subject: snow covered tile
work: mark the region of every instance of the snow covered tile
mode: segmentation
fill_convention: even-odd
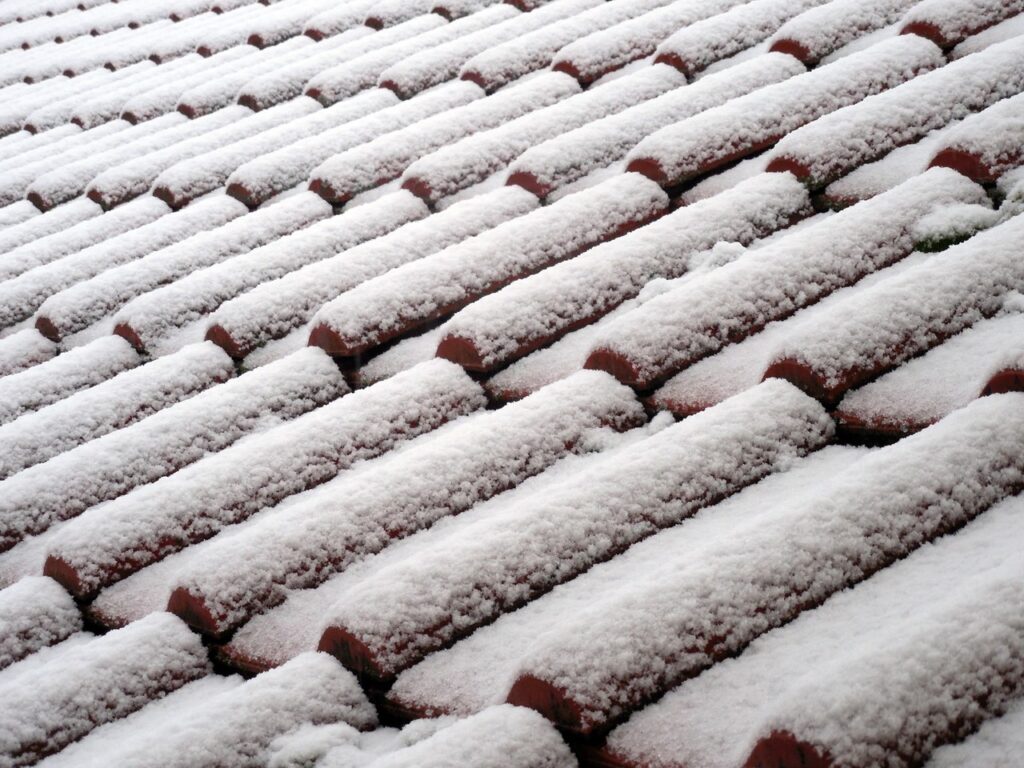
[[[0,689],[4,707],[0,714],[0,753],[6,755],[10,766],[29,765],[79,739],[98,726],[125,716],[208,673],[209,665],[202,642],[176,617],[163,613],[148,617],[125,628],[94,639],[61,655],[50,662],[16,677]]]
[[[107,135],[82,147],[77,147],[73,157],[33,179],[25,191],[25,196],[42,210],[46,210],[82,194],[95,176],[113,164],[127,161],[167,144],[225,124],[236,117],[228,113],[208,116],[204,121],[190,121],[183,115],[176,113],[163,116],[149,122]]]
[[[325,109],[321,109],[319,103],[301,96],[294,101],[271,108],[268,112],[307,100],[317,107],[304,117],[289,117],[283,124],[263,129],[254,135],[222,145],[188,159],[180,160],[159,174],[153,183],[154,194],[176,209],[225,184],[232,173],[251,159],[260,157],[300,140],[347,123],[394,104],[395,98],[382,89],[372,89]]]
[[[836,418],[841,429],[858,434],[898,436],[924,428],[982,394],[992,374],[1002,360],[1012,354],[1024,355],[1024,315],[1015,313],[978,322],[920,357],[909,361],[875,381],[849,392],[837,406]]]
[[[602,242],[610,240],[659,217],[667,207],[667,198],[658,186],[633,173],[564,198],[551,205],[533,211],[426,258],[405,265],[357,286],[319,309],[315,317],[309,341],[336,355],[357,356],[455,311],[517,279],[574,256]]]
[[[248,43],[263,48],[279,44],[291,38],[302,37],[302,31],[310,18],[337,5],[336,0],[295,0],[289,3],[282,3],[257,19],[250,29]]]
[[[37,326],[44,329],[52,338],[62,338],[85,327],[117,310],[133,298],[201,269],[261,246],[331,215],[331,207],[314,194],[304,192],[234,219],[214,229],[205,230],[127,263],[108,269],[92,278],[75,284],[46,300],[37,311]]]
[[[921,139],[930,132],[1024,90],[1024,69],[1019,66],[1024,50],[1024,37],[1018,37],[946,65],[820,118],[784,137],[770,153],[769,170],[792,171],[803,181],[816,188],[824,186],[861,165],[876,160],[894,149]],[[880,44],[869,48],[864,55],[877,50]],[[836,63],[852,59],[856,53]]]
[[[18,224],[40,214],[40,210],[26,200],[22,200],[0,207],[0,227],[5,228]]]
[[[907,10],[920,0],[833,0],[820,7],[810,8],[784,24],[771,38],[771,50],[787,53],[796,57],[809,66],[814,66],[824,58],[860,37],[873,33],[899,21]]]
[[[102,382],[139,364],[140,358],[126,341],[117,337],[107,337],[73,350],[21,372],[0,379],[0,424],[5,424],[28,412],[35,411]]]
[[[926,541],[956,529],[1024,486],[1024,456],[1017,448],[1024,423],[1024,394],[987,397],[957,412],[935,426],[858,461],[810,497],[783,504],[767,522],[755,519],[712,538],[692,555],[672,562],[653,579],[642,581],[562,625],[522,662],[507,700],[513,703],[528,703],[565,727],[587,732],[602,728],[675,684],[736,653],[760,635],[912,552]]]
[[[169,600],[172,609],[206,634],[221,636],[258,613],[284,600],[286,589],[314,587],[355,562],[380,550],[395,539],[405,537],[450,515],[458,514],[546,469],[571,451],[581,450],[589,433],[603,426],[623,430],[645,422],[642,410],[630,391],[603,374],[582,372],[506,408],[461,420],[436,435],[416,441],[395,456],[322,488],[317,494],[262,519],[219,542],[211,542],[201,558],[194,558],[190,566],[178,570],[177,588]]]
[[[680,209],[616,241],[600,245],[592,251],[506,287],[460,311],[445,327],[445,335],[439,346],[438,355],[454,360],[471,370],[492,371],[602,316],[636,295],[650,279],[678,277],[687,271],[690,257],[720,241],[747,243],[784,227],[810,212],[810,201],[805,189],[789,176],[762,174],[730,191],[697,204]],[[618,189],[622,182],[615,178],[594,189]],[[641,178],[637,173],[620,178]],[[557,203],[544,210],[555,210]]]
[[[484,96],[483,91],[473,84],[455,81],[438,87],[407,101],[388,106],[336,127],[330,128],[245,163],[228,177],[227,192],[253,208],[293,185],[303,182],[317,165],[333,155],[452,108],[467,104]],[[367,98],[361,94],[356,99]]]
[[[53,580],[46,577],[28,577],[0,591],[0,669],[4,669],[41,649],[63,641],[82,628],[82,619],[78,608],[69,594]]]
[[[553,191],[582,178],[591,172],[619,161],[650,132],[683,120],[705,110],[722,104],[727,101],[804,72],[804,67],[789,55],[771,54],[706,77],[684,88],[679,88],[613,115],[599,119],[527,149],[509,168],[509,182],[520,185],[545,198]]]
[[[230,360],[215,346],[208,343],[186,347],[179,353],[112,376],[61,400],[0,426],[0,478],[6,478],[27,467],[40,463],[82,444],[137,422],[154,413],[230,379],[234,373]],[[103,337],[43,364],[23,373],[22,377],[55,369],[68,358],[64,371],[83,357],[94,357],[97,350],[110,350],[112,340],[117,339],[122,343],[108,357],[127,355],[124,345],[137,357],[128,343],[118,337]],[[94,375],[105,373],[100,367]]]
[[[141,348],[151,348],[154,343],[215,310],[226,301],[265,282],[277,279],[304,266],[341,253],[362,243],[383,236],[407,223],[427,216],[429,211],[425,204],[409,192],[401,191],[338,215],[319,221],[308,227],[190,274],[162,287],[146,293],[131,301],[114,316],[116,330]]]
[[[366,143],[333,155],[313,170],[310,176],[310,188],[335,205],[344,203],[360,192],[379,186],[400,176],[411,163],[436,150],[482,131],[498,127],[518,117],[559,102],[579,92],[579,86],[574,79],[562,73],[551,72],[535,77],[482,99],[444,111],[400,129],[386,133]]]
[[[668,768],[697,765],[713,768],[734,768],[744,763],[763,723],[781,699],[826,673],[836,684],[828,708],[849,697],[866,702],[871,690],[855,696],[851,680],[832,678],[829,667],[858,657],[865,668],[873,668],[887,650],[922,628],[941,629],[933,620],[933,609],[946,609],[965,593],[994,584],[993,577],[1011,564],[1020,545],[1021,498],[1013,497],[990,509],[953,536],[943,537],[851,588],[829,598],[822,606],[808,611],[786,626],[771,631],[754,641],[739,658],[720,662],[696,678],[690,679],[610,734],[604,754],[614,764]],[[887,715],[903,714],[902,704],[894,697],[884,705]],[[843,724],[838,732],[851,734],[854,724],[869,720],[858,716]],[[915,658],[925,657],[935,635],[916,647]],[[965,657],[957,653],[943,658],[950,666]],[[950,701],[935,708],[936,715],[955,705]],[[965,761],[957,766],[998,765]]]
[[[612,605],[625,594],[636,594],[643,584],[657,585],[662,573],[697,560],[710,541],[729,538],[735,531],[756,521],[769,524],[783,510],[821,491],[822,485],[868,453],[867,449],[844,446],[828,446],[799,459],[718,504],[702,509],[692,518],[656,534],[512,613],[508,613],[447,649],[431,655],[399,675],[387,698],[401,711],[419,716],[466,715],[506,699],[522,661],[533,651],[544,647],[545,639],[560,632],[568,617],[585,616],[601,605]]]
[[[203,459],[174,474],[94,510],[61,529],[51,543],[45,569],[78,596],[86,596],[166,556],[204,539],[289,496],[326,482],[355,463],[385,453],[394,446],[485,404],[481,389],[458,367],[444,361],[433,361],[387,381],[355,393]],[[194,603],[179,605],[172,602],[171,607],[205,628],[210,624],[208,617],[189,615]],[[286,365],[310,353],[305,350],[278,363]]]
[[[984,203],[985,193],[978,185],[947,169],[934,169],[882,195],[849,208],[764,247],[752,251],[718,269],[657,296],[610,325],[596,341],[586,366],[611,372],[622,381],[643,390],[656,386],[695,362],[820,299],[835,290],[906,257],[915,247],[914,225],[935,208],[957,202]],[[889,318],[892,307],[887,305],[882,313]]]
[[[943,746],[933,752],[925,768],[1013,768],[1015,762],[1024,750],[1024,698],[1018,698],[1007,706],[1007,710],[1002,716],[993,718],[983,723],[977,732],[971,735],[962,743]]]
[[[211,317],[207,337],[219,344],[235,358],[240,359],[267,342],[287,335],[310,321],[321,305],[360,284],[399,266],[442,250],[511,219],[527,214],[538,206],[537,198],[523,189],[508,187],[467,200],[418,221],[409,223],[390,234],[264,283],[222,305]]]
[[[392,65],[416,53],[467,35],[501,22],[506,16],[499,6],[493,6],[478,13],[447,23],[404,40],[376,49],[332,67],[321,70],[306,82],[305,92],[325,105],[329,105],[375,85],[383,72]],[[439,15],[433,14],[438,19],[444,21]]]
[[[446,546],[381,571],[357,585],[336,604],[320,644],[358,672],[386,679],[505,611],[511,610],[663,528],[676,524],[704,506],[716,502],[829,440],[833,425],[822,407],[790,386],[769,382],[644,440],[596,465],[578,481],[462,530]]]
[[[1019,243],[1024,230],[1024,217],[1015,217],[933,257],[903,274],[853,295],[835,307],[814,327],[793,335],[779,348],[765,375],[786,378],[825,402],[835,403],[848,391],[867,382],[878,375],[931,348],[1000,309],[1007,291],[1024,289],[1024,267],[1019,256]]]
[[[49,146],[51,153],[54,144],[58,142],[63,146],[76,135],[82,132],[78,126],[72,125],[64,125],[39,133],[31,133],[22,129],[16,132],[0,138],[0,159],[4,164],[4,168],[10,167],[8,163],[13,159],[18,163],[23,162],[24,155],[31,151],[38,150],[45,146]]]
[[[159,250],[199,232],[213,229],[248,212],[243,204],[226,196],[218,196],[197,203],[182,211],[161,216],[155,220],[28,270],[17,277],[0,284],[0,301],[8,316],[28,317],[38,309],[47,298],[81,281],[91,278],[107,269],[136,260],[151,252]],[[54,340],[61,340],[60,330],[42,322],[38,324],[40,331]],[[127,205],[103,216],[113,216],[133,206]],[[31,244],[26,248],[38,253],[38,249]],[[39,242],[50,242],[49,237]]]
[[[950,167],[981,183],[994,183],[1004,173],[1024,163],[1024,93],[998,102],[979,113],[969,116],[944,136],[941,146],[931,162],[932,166]]]
[[[363,21],[366,25],[374,29],[381,29],[399,24],[415,16],[432,12],[434,0],[378,0]]]
[[[333,7],[315,14],[308,20],[303,29],[303,34],[319,41],[336,35],[352,28],[362,26],[366,16],[376,4],[378,0],[352,0],[342,4],[337,4]]]
[[[95,176],[87,189],[87,195],[109,209],[148,191],[161,172],[177,163],[232,144],[311,113],[320,107],[310,99],[299,99],[259,113],[254,113],[239,104],[224,108],[223,112],[234,112],[234,118],[229,122],[206,132],[168,145],[126,162],[116,164]]]
[[[93,97],[99,93],[117,89],[128,79],[144,77],[147,69],[153,69],[156,65],[150,61],[140,61],[110,74],[108,70],[102,68],[93,72],[107,72],[107,77],[100,80],[88,91],[68,95],[36,110],[27,116],[22,128],[36,134],[70,121],[72,113],[83,100]]]
[[[992,394],[1016,391],[1017,392],[1024,392],[1024,354],[1009,354],[1000,366],[994,371],[985,387],[983,394]]]
[[[7,228],[0,233],[0,253],[9,253],[21,246],[69,228],[89,219],[97,217],[103,213],[102,208],[92,201],[83,198],[79,198],[62,205]]]
[[[255,58],[259,51],[254,46],[243,45],[232,47],[204,59],[204,67],[183,77],[169,76],[165,82],[153,84],[150,88],[127,101],[124,105],[121,114],[123,118],[133,123],[141,123],[174,111],[180,95],[190,88],[218,77],[228,72],[245,66],[244,62],[251,57]]]
[[[32,328],[26,328],[0,339],[0,377],[6,376],[20,372],[46,361],[57,355],[57,345]]]
[[[455,765],[464,765],[468,759],[477,768],[575,768],[578,762],[555,728],[541,716],[525,708],[502,705],[492,707],[440,730],[429,738],[381,757],[369,764],[373,768],[444,768]],[[321,764],[326,768],[343,768],[347,761],[334,762],[329,752]]]
[[[377,33],[365,33],[366,27],[347,31],[334,38],[329,38],[314,49],[307,49],[305,57],[250,79],[240,88],[238,102],[255,110],[263,109],[302,94],[306,82],[319,72],[374,51],[409,39],[428,31],[444,26],[445,21],[433,13],[415,18],[396,27]]]
[[[493,46],[468,60],[461,69],[461,77],[477,83],[487,91],[491,92],[523,76],[548,66],[560,49],[572,42],[668,4],[672,0],[612,0],[521,35],[506,42]]]
[[[922,38],[906,36],[891,39],[812,71],[760,89],[655,132],[640,142],[627,156],[629,170],[639,171],[667,186],[676,185],[771,146],[789,133],[845,106],[857,104],[866,98],[944,64],[944,58],[937,47]]]
[[[611,72],[654,53],[659,44],[678,30],[706,18],[720,14],[739,4],[741,0],[699,0],[695,2],[670,3],[616,24],[612,27],[591,33],[562,47],[553,58],[552,68],[571,74],[584,84],[588,84]]]
[[[742,5],[718,2],[722,10],[708,18],[697,17],[689,20],[658,46],[655,60],[672,65],[690,78],[711,65],[762,43],[778,30],[781,25],[806,10],[823,4],[826,0],[756,0]]]
[[[922,0],[907,13],[903,21],[901,33],[920,35],[932,40],[945,49],[951,48],[968,37],[1024,11],[1024,3],[1020,0]]]
[[[17,277],[30,270],[152,223],[171,211],[164,202],[151,197],[145,197],[98,216],[87,219],[67,228],[44,237],[33,240],[6,254],[0,266],[0,280],[7,281]],[[24,305],[0,307],[0,325],[7,326],[27,316]]]
[[[74,517],[91,506],[119,496],[140,485],[144,485],[227,446],[244,435],[297,416],[337,397],[347,390],[341,374],[329,358],[315,350],[308,350],[241,376],[164,409],[136,423],[69,450],[0,482],[0,549],[6,550],[28,535],[42,532],[58,521]],[[145,368],[121,375],[140,374]]]
[[[464,138],[441,148],[411,163],[402,175],[403,186],[432,203],[486,179],[503,168],[530,147],[592,121],[656,97],[685,83],[685,78],[669,67],[644,67],[635,73],[563,99],[487,130],[476,129]]]
[[[493,46],[598,5],[601,0],[556,0],[529,14],[515,13],[511,5],[506,5],[506,18],[480,30],[453,40],[413,54],[389,67],[381,73],[378,82],[380,86],[392,90],[402,98],[408,98],[433,86],[457,76],[462,65],[471,57]]]
[[[985,49],[991,45],[1010,39],[1024,33],[1024,14],[1018,14],[967,38],[956,46],[949,54],[951,61]]]

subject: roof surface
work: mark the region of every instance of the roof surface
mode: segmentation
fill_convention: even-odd
[[[984,0],[0,0],[0,766],[375,768],[823,768],[1019,766],[1024,727],[1024,2]]]

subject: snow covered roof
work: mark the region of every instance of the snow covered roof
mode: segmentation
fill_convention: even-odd
[[[255,768],[851,768],[1019,765],[1024,704],[1024,3],[1020,0],[0,0],[0,767]]]

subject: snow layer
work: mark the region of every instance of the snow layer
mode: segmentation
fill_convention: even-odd
[[[615,596],[611,602],[566,622],[521,664],[520,675],[531,675],[553,686],[579,713],[577,727],[598,727],[717,661],[736,653],[759,635],[792,619],[796,614],[912,552],[923,543],[960,526],[1020,488],[1024,475],[1024,463],[1016,446],[1024,420],[1024,394],[985,397],[926,430],[860,460],[834,478],[811,498],[787,505],[770,524],[759,525],[756,519],[661,572],[658,578]],[[830,712],[836,689],[847,684],[841,675],[822,688],[825,698],[816,697],[809,711]],[[857,719],[850,716],[837,721],[847,725]],[[902,718],[887,718],[898,726]]]
[[[1024,50],[1023,36],[990,47],[976,54],[951,63],[820,118],[782,138],[770,154],[772,161],[787,170],[795,168],[800,178],[815,187],[823,186],[860,165],[877,159],[894,149],[922,138],[931,131],[1024,90],[1024,69],[1019,66]],[[883,43],[866,50],[867,56]]]
[[[616,241],[600,245],[588,253],[512,285],[464,309],[446,325],[446,337],[464,339],[473,345],[483,369],[492,369],[606,313],[637,294],[650,279],[678,277],[688,269],[690,256],[723,240],[745,243],[784,227],[794,219],[810,213],[810,201],[805,189],[790,176],[764,173],[730,191],[691,206],[684,207]],[[616,189],[621,182],[614,178],[605,185]]]
[[[102,768],[114,764],[145,768],[258,768],[267,764],[269,746],[274,739],[304,724],[345,723],[365,730],[377,724],[376,714],[355,678],[334,660],[324,654],[308,653],[297,657],[281,667],[209,694],[202,700],[180,705],[156,722],[144,723],[145,709],[140,714],[132,731],[99,732],[46,764],[46,768]]]
[[[734,492],[828,441],[833,423],[819,405],[790,386],[769,382],[677,425],[670,427],[597,465],[575,483],[466,528],[444,548],[381,571],[352,589],[334,608],[329,626],[342,627],[367,648],[378,674],[394,674],[475,627],[543,593],[641,539],[692,515],[696,510]]]
[[[523,660],[532,650],[543,647],[547,637],[557,636],[568,617],[594,613],[625,594],[634,594],[644,585],[656,585],[661,575],[697,558],[710,542],[730,539],[734,531],[754,521],[770,523],[779,512],[815,494],[831,478],[867,453],[865,449],[830,445],[796,461],[720,503],[701,510],[694,517],[658,533],[514,612],[508,613],[447,649],[433,654],[398,676],[389,696],[392,701],[430,713],[443,712],[464,715],[505,700]],[[724,717],[723,727],[734,721]]]
[[[81,614],[70,595],[54,581],[46,577],[28,577],[0,591],[0,669],[4,669],[43,648],[57,644],[82,629]]]
[[[824,4],[827,0],[756,0],[740,5],[728,3],[732,8],[700,21],[693,19],[658,46],[655,60],[670,63],[691,77],[717,62],[728,58],[765,41],[786,22],[810,8]],[[683,8],[690,8],[693,4],[684,4]]]
[[[406,225],[387,235],[265,283],[226,303],[210,317],[211,327],[219,328],[230,341],[229,352],[241,358],[257,347],[273,339],[282,337],[310,320],[320,305],[361,283],[401,265],[441,250],[536,208],[538,203],[534,196],[518,188],[506,188],[452,206],[444,211]]]
[[[791,132],[843,107],[860,104],[866,97],[905,82],[920,73],[942,66],[945,58],[934,44],[915,36],[902,36],[885,41],[863,51],[776,84],[767,86],[652,133],[640,142],[627,156],[631,169],[642,170],[666,184],[677,184],[771,145]]]
[[[123,338],[109,337],[70,351],[16,374],[0,378],[0,424],[5,424],[28,412],[35,411],[102,382],[139,364],[140,357]]]
[[[329,129],[247,162],[229,176],[227,191],[251,205],[261,204],[274,195],[306,179],[310,171],[330,156],[372,140],[380,136],[431,116],[468,103],[483,96],[483,91],[473,84],[459,81],[445,84],[407,101],[375,111],[363,117]]]
[[[562,99],[558,102],[504,122],[488,130],[478,127],[461,140],[440,148],[410,164],[402,176],[405,186],[433,203],[485,179],[503,168],[530,147],[592,121],[656,97],[685,83],[685,78],[671,67],[648,67],[604,85]]]
[[[928,37],[947,49],[961,42],[967,37],[1019,13],[1024,12],[1024,3],[1020,0],[921,0],[904,17],[903,30]]]
[[[43,336],[33,328],[25,328],[0,339],[0,376],[6,376],[23,371],[53,358],[58,352],[56,344]]]
[[[244,375],[163,410],[139,422],[63,453],[0,482],[0,547],[6,549],[29,534],[39,533],[57,521],[75,516],[91,506],[116,497],[135,487],[155,480],[228,445],[244,435],[298,415],[331,400],[345,391],[345,383],[333,362],[317,350],[311,349]]]
[[[202,231],[214,229],[244,214],[247,210],[243,204],[225,196],[217,196],[199,202],[180,212],[167,214],[161,203],[137,201],[143,213],[151,209],[165,213],[152,221],[114,235],[111,227],[110,236],[92,245],[67,254],[45,264],[33,267],[15,278],[0,284],[1,316],[26,318],[33,313],[51,296],[78,283],[89,279],[108,269],[134,261]],[[19,252],[45,258],[49,251],[31,244]],[[133,207],[134,203],[91,220],[99,225],[115,214]],[[54,328],[54,335],[59,336],[61,330]],[[49,237],[39,243],[53,242]]]
[[[770,54],[707,77],[691,85],[674,90],[611,116],[602,118],[531,147],[512,163],[509,170],[511,183],[520,183],[545,196],[551,192],[621,159],[649,133],[713,107],[720,105],[731,99],[804,72],[803,66],[785,54]]]
[[[486,709],[478,714],[439,730],[435,735],[406,748],[384,756],[370,763],[370,768],[444,768],[470,764],[478,768],[574,768],[577,764],[575,757],[552,725],[539,714],[528,709],[503,705]],[[351,764],[345,759],[336,762],[330,752],[320,764],[325,768],[343,768]]]
[[[90,279],[77,283],[46,300],[39,308],[37,316],[45,319],[54,334],[63,336],[82,329],[118,309],[133,298],[199,270],[258,247],[330,216],[332,208],[315,194],[305,192],[236,218],[218,227],[203,231],[130,262],[107,270]]]
[[[595,342],[588,366],[613,366],[620,378],[643,389],[657,384],[696,361],[812,303],[826,295],[906,256],[914,249],[913,227],[918,220],[936,207],[954,202],[981,202],[986,199],[982,188],[949,169],[934,169],[882,195],[849,208],[763,248],[754,250],[733,262],[655,298],[609,326]],[[878,305],[879,314],[899,320],[889,305]]]
[[[394,104],[395,98],[382,89],[373,89],[326,109],[319,108],[319,104],[306,97],[299,97],[293,102],[287,102],[269,110],[288,110],[291,104],[306,102],[317,105],[315,111],[302,117],[289,117],[284,124],[265,129],[254,135],[177,162],[159,174],[153,183],[155,193],[175,208],[182,206],[224,184],[232,173],[252,158],[260,157],[302,139],[341,125]]]
[[[985,49],[991,45],[1010,39],[1024,33],[1024,15],[1018,14],[967,38],[956,46],[949,54],[951,59],[957,59]]]
[[[1021,147],[1024,143],[1024,93],[1000,101],[977,114],[969,116],[949,131],[932,163],[965,170],[971,178],[983,183],[995,182],[1004,173],[1022,164],[1024,157]]]
[[[493,91],[525,75],[548,66],[561,48],[583,37],[641,15],[651,10],[668,4],[671,0],[612,0],[540,28],[503,43],[491,47],[468,60],[462,67],[461,77],[478,83],[489,92]]]
[[[336,354],[357,354],[462,307],[512,281],[568,258],[659,216],[667,206],[667,197],[658,186],[634,173],[566,197],[553,204],[507,222],[473,238],[357,286],[321,308],[315,317],[311,340],[329,345]]]
[[[318,40],[336,35],[340,32],[358,25],[362,25],[368,12],[373,8],[378,0],[351,0],[348,2],[320,12],[311,17],[304,28],[304,33]]]
[[[266,516],[235,536],[214,542],[179,575],[179,586],[204,603],[222,632],[233,628],[260,611],[284,600],[285,589],[310,588],[393,541],[466,509],[541,472],[569,452],[580,449],[588,433],[600,427],[623,429],[643,422],[642,410],[630,391],[603,374],[583,372],[504,409],[461,420],[439,434],[414,442],[393,458],[336,481],[282,512]]]
[[[1020,499],[1011,499],[991,509],[956,534],[927,545],[854,587],[831,597],[824,605],[757,639],[739,658],[720,662],[696,678],[686,681],[658,703],[640,712],[609,736],[609,751],[623,759],[661,768],[688,766],[703,768],[730,768],[743,763],[757,735],[757,730],[780,699],[817,676],[827,674],[834,663],[860,657],[870,668],[903,633],[917,629],[934,607],[949,606],[964,587],[972,590],[990,583],[993,575],[1013,560],[1021,541],[1015,518],[1020,514]],[[852,696],[863,702],[862,692],[855,692],[848,680],[840,680],[833,689],[832,704]],[[945,659],[951,665],[964,656],[956,652]],[[956,765],[972,765],[969,760]]]
[[[206,343],[185,348],[178,354],[115,375],[109,374],[94,385],[0,427],[0,478],[6,478],[30,466],[38,464],[89,441],[142,420],[148,416],[231,378],[234,372],[230,359],[214,345]],[[103,337],[23,373],[23,378],[35,373],[63,374],[64,370],[56,367],[67,359],[67,366],[81,365],[81,358],[90,359],[103,350],[113,363],[130,355],[128,367],[137,365],[138,356],[128,343],[119,337]],[[107,372],[100,366],[93,375],[98,376]]]
[[[925,768],[1012,768],[1024,750],[1024,700],[1018,699],[1007,707],[1007,712],[1000,717],[985,722],[978,731],[967,738],[963,743],[944,746],[935,750]]]
[[[428,215],[429,211],[424,203],[410,193],[402,191],[336,216],[319,221],[310,226],[196,272],[132,300],[115,315],[114,324],[131,328],[133,340],[146,347],[210,313],[226,301],[264,282],[276,279],[301,267],[345,251],[361,243],[383,236],[409,222]]]
[[[124,629],[114,631],[67,652],[45,665],[15,677],[0,689],[4,707],[0,714],[0,752],[5,766],[28,765],[80,738],[99,725],[122,717],[182,686],[207,674],[209,666],[202,643],[180,620],[168,614],[155,614]]]
[[[292,495],[326,482],[356,462],[378,456],[398,444],[484,405],[482,390],[456,366],[443,361],[433,361],[377,385],[359,391],[199,461],[174,474],[93,511],[61,529],[49,548],[50,555],[75,571],[75,593],[88,594],[193,543],[211,537],[220,530]],[[294,365],[311,354],[312,350],[296,353],[278,364]]]
[[[360,192],[380,185],[400,176],[412,162],[442,147],[479,132],[505,125],[509,121],[579,93],[579,86],[574,79],[562,73],[550,72],[531,79],[474,102],[442,112],[406,127],[382,135],[373,140],[334,155],[311,172],[311,186],[327,199],[342,203]]]

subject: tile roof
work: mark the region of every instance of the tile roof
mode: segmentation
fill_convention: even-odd
[[[0,766],[499,768],[850,768],[1018,764],[1024,699],[1024,259],[1024,2],[997,0],[8,0],[0,3]]]

